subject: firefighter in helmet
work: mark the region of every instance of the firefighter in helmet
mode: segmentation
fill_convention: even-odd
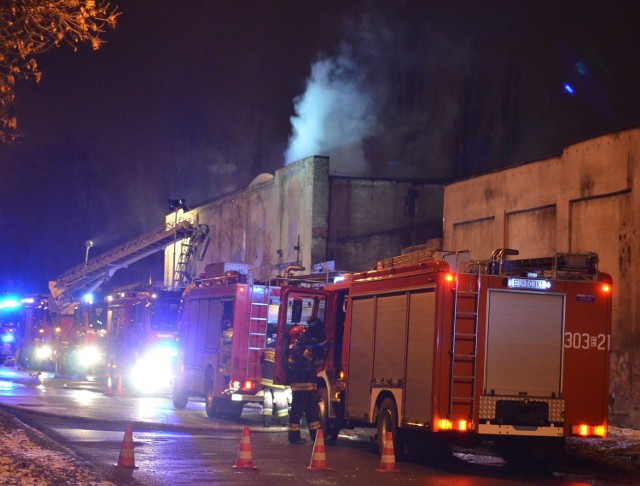
[[[316,359],[314,355],[315,343],[306,327],[297,325],[289,330],[290,342],[288,349],[289,353],[287,363],[287,380],[292,392],[292,400],[289,418],[288,441],[293,444],[302,444],[306,442],[301,436],[301,421],[305,415],[311,440],[315,441],[317,431],[321,428],[320,417],[320,411],[316,391]]]
[[[266,347],[263,352],[261,359],[262,373],[261,383],[263,388],[264,396],[262,414],[263,420],[263,424],[266,428],[272,423],[279,425],[281,420],[288,415],[288,402],[285,387],[281,385],[274,384],[273,380],[275,363],[275,336],[269,336]]]

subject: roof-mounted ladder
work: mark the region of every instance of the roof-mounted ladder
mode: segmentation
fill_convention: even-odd
[[[191,275],[191,264],[200,245],[206,238],[209,229],[207,225],[198,224],[190,237],[181,240],[180,254],[177,260],[173,277],[173,284],[174,288],[180,288],[184,287],[189,283],[189,279]]]
[[[460,271],[455,279],[451,356],[449,408],[449,417],[453,419],[460,416],[460,408],[468,411],[468,419],[472,419],[475,405],[478,341],[478,319],[480,298],[481,280],[480,266],[478,264],[476,277],[473,284],[464,289],[460,288]]]
[[[268,287],[260,285],[250,285],[250,299],[247,350],[247,365],[246,374],[247,378],[255,378],[261,376],[261,357],[267,343],[268,298]]]

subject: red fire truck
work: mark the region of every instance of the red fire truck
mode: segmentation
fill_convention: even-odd
[[[23,325],[18,337],[18,360],[21,366],[41,370],[48,370],[71,375],[93,375],[102,374],[104,363],[104,343],[106,332],[104,318],[104,308],[89,301],[78,302],[69,307],[69,312],[62,314],[51,310],[51,298],[43,295],[22,298]]]
[[[285,270],[286,277],[277,277],[265,282],[253,282],[250,265],[239,263],[219,263],[206,266],[204,274],[184,290],[179,329],[179,348],[173,399],[174,406],[179,409],[186,407],[190,396],[205,396],[206,412],[209,417],[224,416],[231,419],[239,418],[246,403],[262,403],[261,388],[261,357],[269,337],[276,332],[281,290],[283,286],[316,287],[325,283],[333,276],[333,272],[293,277],[293,271],[302,271],[304,267],[292,266]],[[306,308],[308,315],[312,309]]]
[[[169,391],[177,349],[176,342],[179,310],[182,291],[161,289],[150,285],[135,284],[115,289],[107,298],[107,360],[108,374],[112,387],[126,388],[130,391],[149,392]]]
[[[105,369],[106,332],[105,307],[102,303],[94,303],[92,299],[76,304],[73,316],[61,315],[54,316],[52,329],[55,354],[56,353],[57,371],[74,375],[93,376],[103,376]]]
[[[377,443],[381,452],[387,431],[393,433],[396,451],[428,450],[428,444],[488,441],[502,449],[508,459],[523,459],[541,444],[546,451],[564,445],[564,439],[573,436],[606,437],[607,431],[609,357],[612,279],[597,269],[597,254],[558,254],[549,258],[510,260],[518,251],[500,248],[485,262],[468,262],[468,253],[444,253],[426,250],[379,262],[377,269],[347,276],[344,281],[318,289],[284,289],[277,330],[276,381],[286,383],[285,368],[287,329],[302,322],[297,311],[284,313],[284,309],[310,306],[313,314],[323,319],[331,346],[318,377],[323,423],[328,436],[335,436],[340,428],[358,425],[377,426]]]

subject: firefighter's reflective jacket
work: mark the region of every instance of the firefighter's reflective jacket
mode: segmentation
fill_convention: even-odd
[[[313,349],[316,344],[306,331],[306,329],[298,330],[295,327],[292,331],[292,339],[289,345],[289,353],[287,365],[287,380],[292,390],[311,390],[315,389],[316,373],[316,362]],[[298,331],[296,334],[294,330]]]
[[[267,346],[264,350],[261,358],[262,372],[261,384],[264,386],[277,387],[282,387],[279,385],[274,385],[273,381],[275,365],[275,340],[270,340],[267,342]]]

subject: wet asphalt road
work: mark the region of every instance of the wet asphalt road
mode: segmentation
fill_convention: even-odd
[[[370,430],[345,431],[334,446],[327,444],[325,448],[325,465],[334,471],[323,471],[306,468],[312,464],[318,465],[318,457],[310,443],[299,447],[287,444],[285,427],[262,428],[259,406],[246,407],[241,423],[208,419],[202,401],[191,401],[185,410],[174,410],[169,396],[133,396],[105,395],[103,386],[92,382],[58,378],[45,374],[38,377],[0,367],[0,404],[77,452],[100,469],[104,476],[117,484],[134,485],[257,483],[270,485],[301,484],[389,484],[409,482],[417,484],[503,485],[520,484],[635,484],[635,471],[618,473],[614,470],[579,461],[557,467],[517,470],[507,467],[502,459],[493,454],[475,451],[460,451],[449,460],[419,462],[397,461],[398,473],[381,473],[375,470],[380,466],[380,456],[373,451],[369,438]],[[114,467],[123,446],[124,430],[130,423],[133,428],[133,447],[136,469]],[[251,453],[256,470],[236,468],[242,433],[246,426],[249,430]]]

